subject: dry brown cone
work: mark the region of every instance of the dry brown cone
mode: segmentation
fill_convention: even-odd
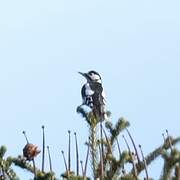
[[[29,143],[27,143],[23,149],[23,154],[26,159],[30,161],[32,160],[41,152],[36,145]]]

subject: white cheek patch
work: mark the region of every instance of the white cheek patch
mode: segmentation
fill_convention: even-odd
[[[91,77],[93,81],[94,80],[97,81],[101,79],[100,78],[98,75],[94,74],[93,73]]]

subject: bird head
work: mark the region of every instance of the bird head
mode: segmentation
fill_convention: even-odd
[[[93,70],[90,71],[86,73],[79,72],[79,74],[80,74],[85,77],[88,82],[96,82],[101,83],[101,78],[100,74]]]

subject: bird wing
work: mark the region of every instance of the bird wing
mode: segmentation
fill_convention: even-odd
[[[84,104],[92,108],[93,104],[93,101],[92,96],[94,93],[94,92],[90,87],[89,83],[85,83],[87,84],[84,84],[81,90],[82,100],[83,98],[83,104]]]
[[[105,95],[103,91],[103,88],[101,84],[97,82],[98,83],[94,83],[90,84],[91,89],[95,92],[94,93],[92,96],[93,104],[93,110],[97,118],[98,116],[101,120],[104,119],[105,109],[105,99],[104,95]]]
[[[91,96],[95,93],[94,92],[90,87],[89,83],[85,83],[87,84],[84,84],[81,90],[82,99],[83,98],[87,96]]]

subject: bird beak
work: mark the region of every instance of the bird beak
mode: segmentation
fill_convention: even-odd
[[[87,78],[87,73],[77,72],[80,74],[86,78]]]

